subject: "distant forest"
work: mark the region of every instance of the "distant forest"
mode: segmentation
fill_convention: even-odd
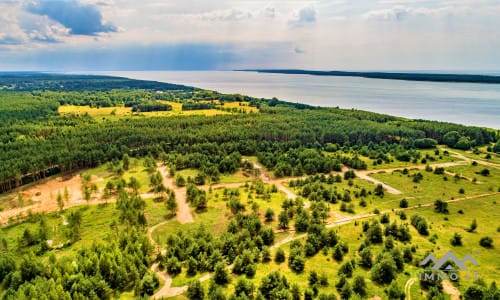
[[[247,71],[255,71],[261,73],[299,74],[323,76],[340,76],[359,77],[377,79],[389,79],[396,80],[417,81],[440,82],[478,83],[500,84],[500,76],[486,75],[462,74],[413,73],[397,72],[364,72],[342,71],[319,71],[309,70],[287,69],[258,69],[254,70],[244,70]]]

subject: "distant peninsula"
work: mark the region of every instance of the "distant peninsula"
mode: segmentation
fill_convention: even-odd
[[[378,79],[404,80],[409,81],[445,82],[472,83],[500,84],[500,76],[469,74],[456,74],[434,73],[421,73],[399,72],[369,72],[347,71],[321,71],[311,70],[289,69],[254,69],[252,70],[241,70],[244,71],[250,71],[262,73],[298,74],[302,74],[322,76],[343,76],[358,77]]]

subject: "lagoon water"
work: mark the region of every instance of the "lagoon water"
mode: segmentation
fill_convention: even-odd
[[[348,108],[353,108],[409,118],[435,120],[500,129],[500,84],[446,83],[424,82],[346,77],[278,74],[231,71],[111,71],[97,73],[138,79],[149,80],[181,84],[218,91],[224,93],[238,93],[255,97],[276,98],[287,101],[304,103],[317,106]]]

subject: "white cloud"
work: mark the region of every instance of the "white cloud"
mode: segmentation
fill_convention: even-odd
[[[202,14],[200,16],[202,19],[212,21],[236,21],[248,19],[252,18],[252,14],[251,12],[232,8],[234,9],[221,10],[213,11]]]
[[[306,24],[315,23],[316,21],[316,13],[317,15],[316,9],[312,6],[305,6],[307,7],[303,7],[294,13],[292,17],[289,22],[291,25],[296,26],[302,26]]]
[[[18,5],[0,4],[0,10],[2,13],[0,16],[0,26],[1,30],[0,35],[0,46],[18,45],[27,46],[31,46],[38,43],[50,43],[61,42],[68,34],[69,30],[63,26],[45,16],[34,15],[26,12]]]

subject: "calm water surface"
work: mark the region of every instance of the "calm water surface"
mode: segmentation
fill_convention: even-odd
[[[279,74],[268,74],[252,72],[218,71],[111,71],[98,73],[102,74],[120,76],[131,78],[182,84],[218,91],[224,93],[238,93],[255,97],[276,98],[287,101],[304,103],[317,106],[352,108],[411,118],[445,121],[469,125],[484,126],[500,130],[500,85],[487,84],[422,82],[346,77]]]

